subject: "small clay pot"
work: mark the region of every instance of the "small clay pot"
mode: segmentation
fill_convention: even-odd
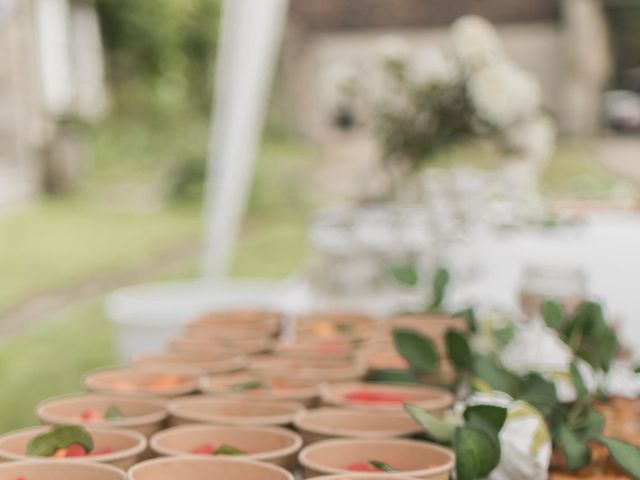
[[[346,382],[360,380],[366,375],[368,368],[364,360],[359,356],[352,359],[298,359],[278,357],[257,357],[250,363],[249,370],[261,376],[286,376],[290,378],[305,379],[318,379],[328,382]]]
[[[295,329],[299,338],[337,338],[360,339],[368,338],[378,331],[380,323],[375,317],[361,312],[335,312],[319,312],[302,315],[296,319]]]
[[[447,357],[445,336],[448,329],[453,329],[464,332],[468,330],[468,325],[465,319],[442,314],[433,314],[425,313],[423,314],[409,314],[396,316],[389,319],[384,322],[384,326],[390,331],[397,329],[408,329],[418,331],[433,341],[441,357]]]
[[[218,355],[214,354],[202,355],[193,355],[169,352],[167,353],[149,354],[138,357],[134,362],[138,364],[166,364],[183,365],[200,369],[209,374],[220,374],[240,371],[246,368],[248,364],[247,358],[241,355],[232,354],[228,355]]]
[[[419,433],[423,430],[410,416],[400,412],[373,412],[336,408],[322,408],[299,413],[295,418],[294,425],[301,435],[306,445],[311,443],[332,438],[382,438],[407,437]]]
[[[290,425],[297,414],[305,409],[302,404],[294,402],[282,402],[252,401],[233,398],[218,398],[207,396],[198,396],[189,398],[177,399],[170,402],[167,407],[171,416],[171,425],[178,425],[189,423],[206,423],[229,426],[283,426]]]
[[[450,450],[431,443],[405,439],[337,439],[318,442],[306,447],[300,452],[299,461],[304,469],[306,477],[330,474],[353,474],[348,470],[348,466],[354,463],[367,463],[373,460],[381,461],[401,471],[397,474],[414,478],[436,480],[448,480],[454,465],[454,455]]]
[[[333,338],[329,339],[319,338],[307,338],[300,339],[292,343],[281,343],[276,346],[273,353],[277,356],[303,360],[308,359],[313,360],[317,359],[334,360],[345,360],[353,358],[356,353],[356,347],[352,341],[342,338]]]
[[[235,351],[243,355],[255,355],[268,352],[274,348],[275,344],[273,339],[266,337],[262,337],[254,339],[219,340],[183,337],[176,337],[169,342],[168,348],[171,352],[190,355],[208,355],[222,353],[226,351]]]
[[[318,406],[322,381],[290,378],[283,376],[260,376],[252,373],[244,372],[235,374],[206,376],[200,379],[200,388],[203,393],[221,397],[230,397],[258,401],[293,401],[302,403],[305,407],[310,408]],[[266,387],[246,389],[239,391],[234,391],[234,386],[240,386],[249,382],[261,382]]]
[[[265,332],[268,336],[276,336],[280,330],[280,324],[283,317],[281,313],[269,310],[249,309],[239,309],[235,310],[215,311],[206,313],[190,322],[188,326],[194,325],[221,328],[246,328],[255,331]]]
[[[37,415],[44,424],[49,425],[65,424],[88,425],[99,428],[126,428],[140,432],[148,438],[155,433],[163,428],[165,422],[168,417],[168,413],[163,403],[152,399],[135,398],[94,394],[74,394],[53,398],[39,404],[36,409]],[[82,413],[87,409],[103,414],[111,407],[115,407],[122,413],[125,418],[108,420],[107,419],[87,420],[82,418]]]
[[[47,460],[62,462],[75,462],[79,460],[109,464],[125,470],[137,463],[147,446],[146,438],[140,432],[124,429],[112,429],[85,427],[92,436],[94,444],[94,450],[98,451],[107,447],[113,449],[113,453],[100,454],[81,457],[52,459],[47,457]],[[0,436],[0,460],[8,461],[33,459],[38,457],[30,457],[26,455],[27,444],[32,438],[49,431],[51,427],[33,427],[11,432]]]
[[[355,479],[360,480],[413,480],[409,477],[403,476],[386,473],[374,474],[376,473],[364,473],[350,472],[347,474],[339,474],[314,477],[307,480],[351,480]]]
[[[142,462],[131,469],[128,474],[128,480],[271,480],[294,480],[293,475],[283,468],[267,463],[237,458],[205,458],[186,456],[184,457],[166,457]]]
[[[195,455],[194,450],[204,444],[209,444],[219,447],[226,444],[248,453],[240,458],[268,462],[292,470],[297,466],[297,454],[302,446],[302,440],[299,435],[287,429],[279,427],[234,427],[197,424],[174,427],[156,434],[151,440],[150,444],[153,451],[162,456]]]
[[[91,372],[85,376],[84,383],[87,388],[94,392],[118,395],[174,397],[186,395],[197,391],[199,378],[206,373],[196,368],[172,364],[140,364],[127,367],[120,367],[101,369]]]
[[[29,480],[126,480],[126,474],[120,469],[109,465],[78,461],[70,462],[62,462],[55,460],[30,460],[26,461],[11,462],[0,464],[0,480],[14,480],[22,478]]]
[[[440,387],[426,386],[413,386],[363,383],[346,383],[348,384],[324,385],[322,389],[322,401],[325,405],[376,412],[385,411],[404,412],[404,403],[410,403],[422,407],[434,415],[440,416],[453,404],[454,396],[448,391]],[[397,399],[387,401],[382,399],[364,400],[356,398],[347,398],[357,392],[370,392],[397,397]]]
[[[186,326],[184,330],[184,336],[190,338],[195,338],[209,340],[216,340],[222,343],[227,342],[232,342],[238,340],[254,340],[272,337],[268,332],[261,330],[257,330],[245,327],[226,326],[222,328],[216,325],[210,325],[199,323],[191,323]]]

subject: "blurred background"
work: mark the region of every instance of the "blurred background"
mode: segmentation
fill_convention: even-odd
[[[104,296],[116,288],[136,283],[194,276],[200,273],[203,207],[221,0],[0,0],[0,393],[0,432],[33,423],[32,405],[43,398],[79,389],[82,372],[117,361],[109,325],[101,307]],[[333,203],[376,196],[363,181],[384,148],[370,127],[364,101],[350,90],[376,91],[378,77],[367,74],[379,55],[413,55],[431,68],[428,54],[445,42],[450,24],[463,15],[476,14],[494,23],[510,58],[540,81],[545,110],[553,119],[558,136],[555,149],[541,169],[538,188],[547,202],[594,209],[633,210],[638,206],[640,168],[640,2],[632,0],[522,0],[518,2],[455,0],[291,0],[247,207],[232,266],[232,275],[282,279],[305,269],[309,250],[308,226],[318,209]],[[441,168],[459,164],[481,169],[491,154],[473,144],[459,143],[432,161]],[[347,89],[353,76],[361,83]]]

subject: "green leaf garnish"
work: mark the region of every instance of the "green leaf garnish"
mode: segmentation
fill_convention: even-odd
[[[588,396],[589,393],[581,373],[576,363],[572,362],[570,366],[570,376],[574,387],[576,391],[576,394],[579,399],[583,399]]]
[[[463,414],[468,426],[478,428],[486,431],[497,436],[504,425],[507,418],[507,408],[493,405],[480,404],[467,407]]]
[[[247,455],[247,452],[241,450],[237,448],[227,444],[222,444],[214,453],[214,455]]]
[[[405,370],[397,370],[387,369],[385,370],[375,370],[367,379],[367,383],[399,384],[412,385],[421,384],[418,378],[411,371]]]
[[[405,403],[404,408],[412,417],[417,423],[421,425],[429,436],[440,442],[447,443],[451,443],[454,437],[454,433],[456,428],[456,424],[439,419],[424,409],[415,405]]]
[[[468,307],[453,314],[454,317],[459,317],[465,319],[467,322],[468,329],[474,334],[477,330],[477,318],[473,307]]]
[[[564,312],[562,306],[557,302],[553,300],[546,300],[542,306],[542,316],[547,326],[553,329],[558,329],[562,325],[564,318]]]
[[[268,385],[264,381],[258,380],[249,380],[251,381],[242,382],[231,385],[230,389],[235,392],[240,392],[249,390],[262,389],[268,389]]]
[[[383,462],[378,461],[374,460],[372,460],[368,462],[371,465],[375,468],[382,471],[392,473],[396,473],[401,471]]]
[[[454,436],[454,449],[456,453],[456,475],[458,480],[476,480],[488,476],[495,467],[499,464],[501,455],[501,449],[498,437],[489,433],[483,429],[467,426],[457,427]]]
[[[580,436],[566,425],[560,425],[558,432],[558,441],[565,454],[567,467],[571,472],[588,464],[591,458],[590,450],[585,439]]]
[[[391,267],[390,271],[395,280],[404,285],[414,287],[418,284],[419,276],[417,270],[414,265],[397,265]]]
[[[441,266],[437,270],[434,276],[433,285],[432,299],[427,311],[441,311],[450,279],[450,275],[448,270]]]
[[[440,366],[440,358],[434,343],[428,338],[416,331],[405,329],[398,329],[393,332],[395,346],[397,350],[409,364],[412,370],[419,374],[431,373],[437,371]]]
[[[49,431],[35,437],[28,442],[26,452],[27,456],[49,457],[59,450],[64,449],[73,444],[79,444],[88,452],[93,451],[93,439],[87,430],[81,426],[65,425],[60,425],[54,427]]]
[[[108,420],[116,420],[125,418],[125,417],[117,407],[113,406],[109,407],[106,413],[105,418]]]
[[[622,468],[634,478],[640,478],[640,448],[623,441],[607,437],[602,436],[597,439],[607,447],[616,464]]]
[[[473,369],[473,356],[466,336],[455,330],[451,329],[447,331],[445,336],[447,355],[452,364],[459,370],[467,372],[471,372]]]

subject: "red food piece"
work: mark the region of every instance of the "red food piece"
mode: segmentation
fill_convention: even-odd
[[[357,462],[350,464],[347,468],[347,470],[357,472],[374,472],[378,471],[376,468],[369,464],[364,462]]]
[[[197,447],[190,452],[196,454],[201,455],[212,455],[216,452],[217,448],[213,445],[209,443],[205,443]]]
[[[357,390],[346,394],[344,398],[347,402],[356,403],[371,403],[394,404],[402,404],[407,402],[409,400],[404,396],[399,394],[379,392],[368,390]]]
[[[65,457],[77,457],[86,456],[87,452],[83,446],[79,444],[71,444],[68,448],[67,446]]]
[[[97,450],[92,451],[89,455],[102,455],[114,453],[114,451],[112,447],[106,446],[107,447],[103,447]]]
[[[26,476],[21,476],[16,479],[17,480],[28,480]]]
[[[90,409],[85,409],[81,414],[81,420],[87,422],[91,421],[95,421],[104,419],[104,416],[100,414],[94,410]]]

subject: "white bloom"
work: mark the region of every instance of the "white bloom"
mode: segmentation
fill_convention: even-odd
[[[567,372],[572,359],[572,353],[569,347],[561,340],[556,332],[545,325],[540,321],[535,321],[528,324],[521,324],[517,330],[515,336],[499,358],[505,367],[518,374],[526,374],[532,372],[543,373],[548,372]]]
[[[491,473],[488,478],[492,480],[512,480],[517,479],[542,480],[547,478],[551,454],[551,438],[544,418],[539,411],[529,404],[523,401],[515,401],[508,395],[501,392],[494,392],[490,394],[476,394],[467,400],[468,405],[490,404],[508,408],[507,420],[499,435],[502,451],[500,463]]]
[[[404,62],[408,60],[411,55],[411,45],[403,38],[397,35],[388,34],[383,36],[376,41],[374,45],[374,51],[379,61],[383,64],[392,61],[400,61]]]
[[[534,161],[537,163],[544,163],[552,156],[555,146],[556,132],[554,124],[548,116],[540,115],[532,119],[515,125],[507,129],[505,133],[507,143],[513,148],[517,150],[519,155],[526,159]]]
[[[468,84],[468,93],[478,116],[484,120],[498,127],[505,127],[526,119],[538,113],[542,102],[542,93],[538,81],[529,73],[516,65],[506,62],[487,66],[473,73]]]
[[[504,54],[502,43],[496,30],[490,22],[482,17],[469,15],[462,17],[452,24],[450,32],[450,45],[453,54],[463,68],[470,70],[498,61],[504,58]]]
[[[632,399],[634,399],[640,396],[640,374],[635,373],[630,366],[620,362],[616,362],[612,366],[605,379],[605,387],[608,393],[613,396],[620,396]]]
[[[453,83],[457,81],[461,75],[458,67],[452,59],[446,56],[441,49],[431,48],[423,51],[412,59],[408,66],[408,70],[409,78],[414,82],[419,84],[428,83]]]
[[[553,372],[544,374],[543,376],[554,383],[558,400],[562,403],[569,403],[574,402],[577,398],[577,394],[568,368],[565,372]],[[576,359],[575,363],[582,378],[588,392],[593,393],[596,391],[598,383],[597,376],[593,369],[588,363],[581,359]]]

